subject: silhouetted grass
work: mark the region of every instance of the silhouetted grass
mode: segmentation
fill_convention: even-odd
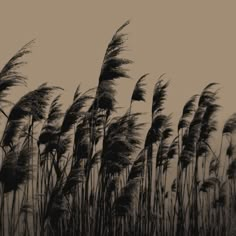
[[[150,110],[151,122],[143,144],[142,140],[145,124],[139,122],[139,118],[142,114],[133,111],[132,103],[137,102],[145,103],[146,92],[147,74],[140,77],[130,95],[129,107],[126,113],[118,117],[114,113],[116,107],[115,92],[115,81],[121,78],[129,78],[126,66],[132,62],[121,57],[120,53],[125,50],[126,35],[121,32],[127,26],[128,21],[115,32],[106,51],[95,95],[91,96],[93,89],[83,93],[79,86],[76,90],[71,105],[63,112],[59,95],[54,94],[62,89],[44,84],[20,98],[8,114],[1,108],[0,112],[6,117],[6,123],[1,141],[0,192],[0,235],[88,235],[115,236],[132,235],[139,236],[152,235],[169,236],[198,235],[215,236],[232,235],[235,211],[236,171],[236,147],[233,139],[236,129],[236,114],[232,115],[225,124],[220,136],[221,144],[219,151],[212,144],[212,138],[220,133],[217,127],[216,115],[220,107],[218,103],[218,84],[210,83],[199,95],[192,96],[185,104],[176,131],[172,126],[172,117],[165,113],[165,104],[169,82],[160,77],[154,86],[151,112]],[[8,102],[5,98],[7,92],[14,86],[26,83],[26,79],[16,71],[23,64],[22,57],[30,52],[31,42],[20,50],[6,65],[0,73],[0,105]],[[35,129],[40,122],[41,131]]]

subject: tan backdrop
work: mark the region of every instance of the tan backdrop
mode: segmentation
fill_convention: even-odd
[[[221,112],[220,120],[223,121],[236,110],[235,102],[236,98],[235,88],[236,68],[235,70],[236,45],[235,21],[236,23],[235,4],[231,1],[165,1],[125,1],[60,1],[56,0],[46,1],[1,1],[0,10],[1,37],[0,46],[0,65],[4,64],[21,46],[32,39],[36,38],[36,43],[33,48],[33,54],[27,57],[29,63],[21,71],[29,77],[28,83],[30,90],[47,80],[51,84],[63,86],[65,90],[64,101],[69,102],[76,86],[81,82],[83,89],[96,86],[100,68],[106,47],[115,30],[129,18],[132,23],[125,29],[129,34],[127,57],[135,61],[129,74],[135,79],[133,81],[123,80],[118,85],[118,98],[121,106],[125,106],[128,100],[136,79],[144,73],[150,73],[149,80],[150,80],[148,92],[150,98],[153,83],[162,73],[166,73],[166,78],[171,80],[167,105],[167,112],[173,112],[174,117],[178,117],[185,101],[193,94],[197,93],[210,82],[221,82],[221,103],[224,107]],[[11,100],[16,100],[24,91],[15,89]],[[149,107],[140,103],[141,110],[147,111]]]

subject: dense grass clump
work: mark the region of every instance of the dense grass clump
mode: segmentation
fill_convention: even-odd
[[[20,98],[12,107],[8,115],[2,108],[7,103],[6,94],[14,86],[26,83],[26,78],[16,71],[24,64],[23,57],[30,52],[31,42],[16,53],[3,68],[0,73],[0,111],[6,121],[1,139],[0,186],[0,235],[58,235],[122,236],[126,235],[145,236],[153,235],[164,236],[205,235],[213,236],[233,235],[234,227],[236,187],[236,146],[233,139],[236,128],[236,114],[232,115],[225,124],[222,131],[218,129],[216,115],[220,107],[218,103],[218,86],[215,82],[206,86],[200,94],[192,96],[185,104],[176,130],[172,126],[172,117],[165,113],[165,104],[169,82],[164,80],[162,75],[155,83],[150,114],[151,122],[144,137],[145,125],[139,121],[142,114],[134,111],[133,102],[145,103],[147,73],[139,78],[130,94],[129,109],[119,117],[115,112],[117,107],[115,81],[121,78],[129,78],[127,67],[132,61],[122,58],[121,54],[125,49],[126,35],[122,32],[128,21],[115,32],[106,50],[96,90],[81,92],[80,86],[76,89],[73,100],[67,109],[63,112],[60,94],[61,88],[44,84]],[[221,144],[219,148],[211,141],[218,136]]]

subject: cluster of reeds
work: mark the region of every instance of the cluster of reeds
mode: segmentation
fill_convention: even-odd
[[[216,116],[219,109],[217,84],[211,82],[201,93],[190,98],[185,105],[176,130],[172,129],[171,116],[164,113],[165,101],[167,96],[168,82],[161,77],[156,82],[153,93],[151,116],[151,123],[143,142],[144,124],[139,121],[141,113],[135,112],[132,106],[134,102],[145,102],[147,73],[139,79],[130,95],[131,99],[129,108],[124,115],[116,117],[115,81],[121,78],[130,78],[125,67],[132,62],[119,56],[124,51],[126,35],[122,31],[128,22],[117,30],[107,48],[103,62],[97,88],[83,93],[79,86],[75,92],[73,101],[66,111],[62,111],[60,96],[54,93],[61,92],[61,88],[44,84],[20,98],[7,115],[3,108],[8,102],[5,95],[14,86],[26,83],[26,79],[18,71],[18,67],[25,63],[21,60],[24,55],[30,53],[31,42],[23,47],[3,68],[0,73],[0,111],[6,121],[1,140],[0,189],[0,235],[90,235],[113,236],[132,235],[139,236],[158,235],[162,236],[205,235],[216,236],[231,235],[234,230],[236,180],[236,147],[234,141],[234,134],[236,130],[236,114],[232,115],[225,124],[222,132],[218,130]],[[217,139],[220,143],[220,147],[213,142]],[[37,128],[41,123],[41,130]]]

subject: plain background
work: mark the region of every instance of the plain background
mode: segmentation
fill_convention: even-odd
[[[84,90],[96,86],[106,47],[116,29],[130,18],[131,22],[125,31],[128,35],[127,46],[129,50],[125,56],[133,60],[134,64],[130,68],[130,73],[132,80],[120,80],[117,86],[117,99],[122,107],[128,105],[134,84],[142,74],[149,73],[147,92],[147,106],[140,102],[136,109],[147,112],[150,108],[150,100],[152,92],[153,84],[161,74],[166,73],[166,78],[171,81],[169,89],[167,105],[167,113],[173,113],[175,124],[180,115],[184,104],[192,95],[200,92],[209,82],[219,82],[221,87],[220,94],[220,103],[222,107],[219,118],[221,125],[236,109],[236,85],[235,81],[236,75],[235,61],[236,57],[236,41],[235,24],[236,20],[235,5],[233,1],[127,1],[60,1],[56,0],[46,1],[22,1],[1,1],[0,10],[0,62],[1,66],[20,48],[30,40],[36,39],[32,55],[27,56],[28,65],[24,66],[21,72],[28,76],[28,89],[13,89],[10,96],[13,101],[18,99],[24,92],[34,88],[46,81],[53,85],[57,85],[64,88],[63,102],[68,105],[77,86],[80,82]]]

